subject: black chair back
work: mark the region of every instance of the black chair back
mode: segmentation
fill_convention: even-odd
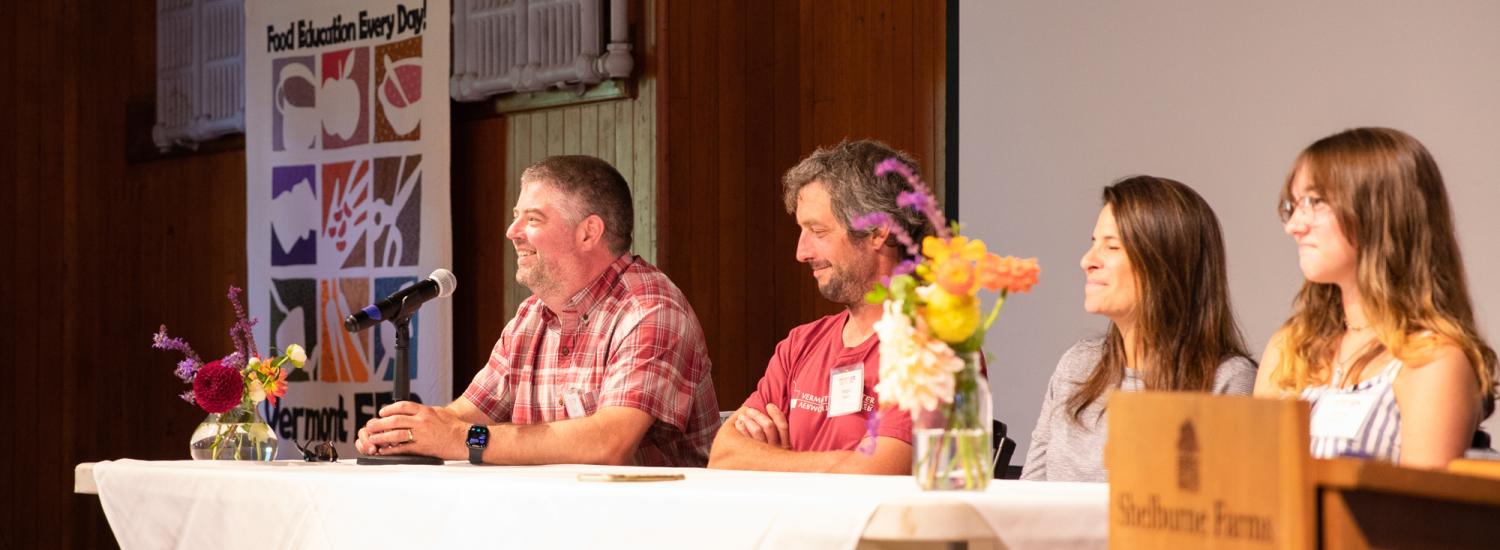
[[[1017,446],[1016,442],[1008,437],[1008,428],[1005,423],[993,419],[993,430],[992,449],[994,460],[994,468],[993,475],[995,479],[1019,479],[1019,468],[1010,467],[1010,463]]]

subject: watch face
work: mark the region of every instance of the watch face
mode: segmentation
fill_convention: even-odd
[[[483,426],[471,426],[467,434],[466,443],[469,447],[481,448],[487,446],[489,433],[488,428]]]

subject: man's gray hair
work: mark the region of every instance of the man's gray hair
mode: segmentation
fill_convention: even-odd
[[[896,206],[899,193],[911,190],[902,174],[893,172],[877,177],[875,171],[880,163],[893,157],[905,164],[916,174],[918,166],[910,155],[875,140],[846,141],[832,147],[819,148],[787,172],[783,177],[784,199],[787,211],[795,215],[798,195],[805,186],[814,181],[822,182],[829,194],[834,215],[853,238],[870,235],[871,229],[856,231],[851,225],[857,217],[873,212],[884,212],[919,243],[922,238],[935,232],[927,218],[916,210]],[[886,241],[886,246],[899,247],[900,243],[893,236]]]

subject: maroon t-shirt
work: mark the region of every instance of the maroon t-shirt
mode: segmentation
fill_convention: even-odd
[[[908,414],[896,408],[879,412],[878,397],[874,389],[879,380],[879,363],[878,336],[873,334],[864,342],[854,347],[844,347],[841,333],[850,313],[845,311],[795,328],[777,345],[763,377],[744,405],[764,412],[766,403],[773,403],[787,414],[790,449],[798,451],[854,450],[866,435],[869,415],[879,413],[877,436],[894,438],[909,444],[911,440],[911,422]],[[862,411],[828,418],[830,376],[834,368],[861,363],[864,368]]]

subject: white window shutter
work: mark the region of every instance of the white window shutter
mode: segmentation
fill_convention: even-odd
[[[454,60],[450,91],[453,98],[460,101],[477,101],[493,95],[592,85],[607,79],[628,77],[633,69],[625,0],[453,0]],[[607,27],[609,32],[607,45],[605,33]]]
[[[164,151],[175,145],[194,147],[199,143],[225,135],[244,132],[244,0],[157,0],[157,79],[156,122],[152,130],[154,144]]]

